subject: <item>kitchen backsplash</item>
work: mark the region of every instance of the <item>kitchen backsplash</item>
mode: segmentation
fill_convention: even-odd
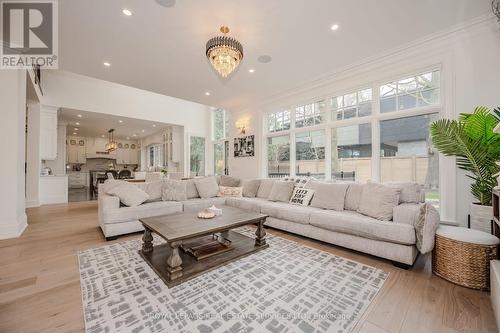
[[[125,168],[125,165],[118,164],[117,165],[115,160],[107,159],[101,159],[98,158],[94,159],[87,159],[87,160],[86,164],[81,164],[81,170],[79,171],[101,170],[107,170],[109,169],[109,165],[111,162],[116,170],[120,170]],[[137,165],[127,165],[127,169],[133,171],[136,166]],[[68,164],[68,171],[72,171],[73,169],[73,165],[75,164]]]

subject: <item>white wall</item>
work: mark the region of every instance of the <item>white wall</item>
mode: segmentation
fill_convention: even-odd
[[[336,73],[330,74],[290,91],[274,96],[258,105],[248,106],[244,111],[231,113],[231,142],[238,132],[234,124],[241,118],[249,118],[250,128],[248,133],[256,135],[256,156],[252,158],[234,158],[231,147],[230,162],[230,170],[232,175],[246,178],[263,176],[263,164],[265,160],[262,135],[263,127],[263,114],[298,104],[310,102],[317,98],[330,97],[359,88],[373,82],[385,83],[389,80],[418,72],[439,64],[443,77],[443,88],[441,93],[443,104],[441,117],[455,118],[462,112],[471,112],[475,106],[484,105],[493,107],[500,105],[500,68],[498,60],[500,59],[500,30],[497,21],[490,17],[482,17],[465,25],[448,30],[411,43],[405,46],[372,57]],[[466,225],[469,205],[473,200],[469,190],[469,181],[462,172],[455,167],[454,158],[440,157],[440,180],[442,191],[442,201],[446,206],[441,216],[444,220]]]
[[[60,71],[44,71],[42,75],[44,95],[41,99],[41,104],[80,110],[141,119],[178,125],[184,127],[184,133],[196,133],[209,139],[210,108],[208,106],[135,88],[71,73]],[[186,156],[188,152],[184,146],[184,153]]]
[[[26,179],[26,207],[34,207],[39,206],[39,183],[41,163],[40,156],[40,105],[37,101],[36,103],[32,103],[28,106],[27,115],[28,129],[26,151],[27,172]]]
[[[26,104],[26,71],[20,70],[0,70],[0,94],[2,121],[0,124],[0,133],[2,133],[2,140],[0,140],[0,148],[4,155],[0,168],[0,183],[3,185],[0,193],[0,239],[10,238],[19,236],[26,227],[25,200],[25,130]]]

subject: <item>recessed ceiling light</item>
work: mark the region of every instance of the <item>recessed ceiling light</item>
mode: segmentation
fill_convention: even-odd
[[[73,132],[73,135],[77,135],[77,133],[75,132]]]
[[[129,138],[131,137],[126,137],[127,140],[131,139]]]
[[[144,129],[140,131],[144,133],[146,131]]]
[[[156,124],[153,124],[152,127],[156,127]]]
[[[81,124],[78,122],[76,122],[75,125],[79,126]]]
[[[138,134],[133,134],[134,137],[138,136],[136,135]]]
[[[103,134],[100,136],[104,138],[106,136]]]
[[[110,67],[112,65],[108,62],[104,62],[103,65],[107,67]]]
[[[123,123],[123,120],[119,120],[119,123]]]
[[[212,94],[209,92],[205,92],[206,97],[207,96],[210,96]]]
[[[249,69],[249,71],[248,69],[249,73],[253,73],[256,71],[253,69]]]
[[[80,114],[77,115],[78,118],[82,118],[82,115]]]
[[[128,9],[123,9],[122,11],[124,15],[129,16],[133,15],[132,14],[132,12]]]
[[[76,131],[80,130],[78,128],[74,128],[75,132]]]
[[[334,24],[329,28],[333,31],[334,31],[338,29],[339,27],[339,25],[338,24]]]

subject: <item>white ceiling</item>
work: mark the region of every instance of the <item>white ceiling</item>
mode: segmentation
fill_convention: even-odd
[[[172,8],[161,7],[155,0],[59,0],[60,62],[61,69],[205,104],[233,109],[241,108],[302,84],[366,58],[490,12],[490,0],[250,0],[178,0]],[[243,44],[245,56],[239,71],[226,80],[219,78],[211,68],[205,57],[205,42],[218,33],[218,27],[224,24],[231,28],[231,34]],[[273,62],[266,64],[259,63],[256,58],[265,54],[272,56]],[[129,17],[123,15],[122,8],[130,9],[134,14]],[[335,23],[341,25],[337,31],[331,31],[330,26]],[[111,62],[110,68],[102,66],[104,61]],[[256,70],[252,75],[247,70],[251,68]],[[207,90],[211,96],[204,96]]]
[[[124,117],[119,117],[106,114],[87,112],[70,109],[61,109],[58,120],[67,123],[67,135],[71,136],[74,133],[79,136],[88,137],[108,137],[108,129],[115,129],[114,136],[117,139],[121,139],[138,140],[156,133],[172,125],[161,123]]]

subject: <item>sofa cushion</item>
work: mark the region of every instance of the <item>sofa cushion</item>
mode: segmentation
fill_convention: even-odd
[[[272,202],[269,201],[261,203],[261,213],[269,215],[271,217],[292,222],[303,224],[309,224],[309,221],[311,213],[320,211],[320,209],[311,207],[307,207],[295,205],[292,205],[288,203],[276,202]]]
[[[226,205],[258,213],[261,213],[261,207],[263,204],[269,202],[265,199],[259,198],[248,198],[242,197],[244,198],[226,198]]]
[[[241,184],[243,188],[243,196],[246,197],[252,198],[256,197],[261,181],[260,179],[255,179],[251,180],[243,180]]]
[[[211,198],[201,198],[189,199],[185,201],[182,201],[183,206],[183,210],[186,212],[198,212],[206,208],[208,208],[214,205],[218,208],[219,208],[225,204],[225,202],[226,198],[220,197],[215,197]]]
[[[341,183],[327,183],[315,182],[312,187],[315,191],[314,195],[311,202],[311,206],[324,209],[330,209],[340,211],[344,210],[344,206],[345,196],[347,189],[349,185]]]
[[[390,221],[393,216],[393,209],[399,204],[399,194],[402,190],[400,188],[392,187],[377,183],[369,182],[364,186],[358,210],[359,213],[384,221]]]
[[[200,197],[203,198],[209,198],[216,197],[219,191],[219,187],[217,183],[216,179],[213,175],[209,177],[198,178],[194,179],[194,181],[195,185]]]
[[[242,197],[243,195],[243,188],[241,187],[236,187],[222,186],[223,185],[219,186],[219,190],[217,196],[220,197]]]
[[[197,189],[195,184],[195,180],[194,179],[190,179],[188,180],[184,180],[186,183],[187,198],[189,199],[198,198],[200,197]]]
[[[126,184],[124,185],[130,184],[130,183],[123,180],[111,179],[107,179],[104,183],[98,184],[98,192],[101,193],[109,193],[107,192],[114,188]]]
[[[220,175],[220,180],[219,184],[220,186],[231,187],[236,187],[240,186],[241,181],[239,178],[223,175],[221,177]]]
[[[168,201],[156,201],[158,202],[145,203],[135,207],[123,207],[114,209],[102,210],[102,220],[105,224],[120,223],[138,220],[138,219],[143,218],[164,215],[180,212],[182,211],[182,205],[180,202]]]
[[[131,184],[123,184],[113,188],[107,192],[107,194],[117,196],[124,205],[130,207],[134,207],[139,205],[143,203],[149,199],[149,195],[145,192],[136,186]]]
[[[308,206],[310,203],[313,196],[315,192],[313,189],[307,189],[302,187],[296,186],[295,187],[292,196],[290,199],[289,203],[291,204],[304,206]]]
[[[311,213],[310,218],[310,224],[314,226],[328,230],[349,234],[371,239],[409,245],[414,245],[416,241],[415,234],[415,230],[413,226],[406,224],[401,224],[388,221],[382,221],[351,211],[346,210],[341,212],[326,210]]]
[[[162,198],[163,201],[183,201],[187,200],[187,183],[183,181],[177,180],[172,180],[168,179],[163,181]]]
[[[422,190],[420,185],[414,182],[399,182],[395,181],[393,182],[383,182],[384,186],[385,185],[391,186],[402,189],[401,190],[399,198],[399,203],[417,203],[421,202],[421,192]]]
[[[393,223],[402,223],[411,225],[415,227],[420,211],[420,207],[424,204],[418,203],[403,203],[393,208]]]
[[[295,183],[296,182],[290,181],[279,181],[274,183],[268,199],[271,201],[275,201],[284,202],[288,203],[292,195],[294,189]]]
[[[346,192],[346,195],[344,205],[344,209],[353,211],[357,211],[359,207],[359,204],[361,200],[361,196],[363,191],[364,184],[354,183],[350,183],[348,188]]]
[[[272,189],[273,185],[276,181],[275,179],[263,179],[261,180],[260,181],[260,185],[256,195],[259,199],[260,198],[268,199]]]

